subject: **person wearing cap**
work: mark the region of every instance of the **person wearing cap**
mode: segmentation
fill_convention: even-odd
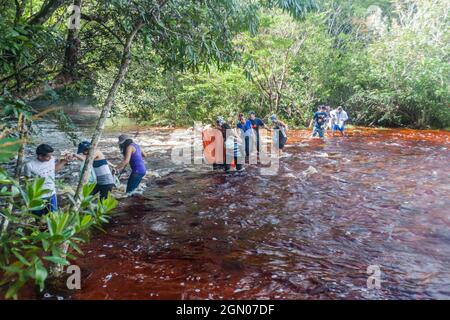
[[[125,135],[120,135],[118,139],[120,150],[124,157],[123,161],[116,166],[116,168],[119,172],[129,164],[132,170],[127,182],[126,192],[131,193],[136,190],[146,173],[146,168],[144,159],[146,155],[141,149],[129,136]]]
[[[91,194],[94,195],[100,192],[100,199],[105,199],[112,190],[115,185],[115,181],[110,169],[109,164],[104,155],[99,149],[95,149],[94,151],[93,170],[90,170],[89,183],[97,183]],[[85,161],[88,154],[92,144],[88,141],[82,141],[78,146],[77,154],[73,154],[72,157],[81,161]],[[85,164],[85,162],[81,168],[82,171]]]
[[[244,166],[242,156],[238,145],[238,141],[242,141],[240,137],[222,117],[217,117],[216,123],[218,128],[222,133],[224,141],[224,150],[225,160],[223,166],[225,171],[227,172],[231,170],[231,163],[230,159],[234,159],[235,166],[237,171],[241,171],[244,170]],[[221,166],[216,166],[217,169]]]
[[[249,120],[251,124],[253,130],[255,131],[256,141],[257,152],[261,151],[260,150],[260,135],[259,130],[260,128],[264,128],[268,130],[270,130],[261,119],[256,117],[256,115],[254,111],[251,111],[249,114]]]
[[[275,114],[270,117],[270,119],[273,125],[274,134],[273,137],[274,146],[279,150],[282,151],[287,141],[287,126],[283,121],[279,120]]]
[[[323,139],[324,138],[324,134],[325,128],[327,124],[328,115],[326,112],[326,106],[324,105],[320,105],[318,111],[314,113],[310,126],[313,126],[313,130],[311,138],[312,137],[316,137],[314,136],[319,135],[319,137]]]
[[[338,108],[332,111],[331,110],[332,126],[332,135],[334,136],[335,131],[338,130],[341,134],[344,137],[345,123],[348,119],[348,115],[347,115],[346,111],[343,110],[342,106],[338,106]]]
[[[36,152],[37,158],[27,162],[24,167],[24,176],[31,178],[36,177],[44,178],[45,180],[42,188],[48,191],[42,196],[46,204],[45,208],[38,210],[32,211],[33,214],[40,216],[47,214],[49,212],[54,212],[58,210],[55,181],[55,174],[65,165],[70,161],[69,156],[66,156],[58,161],[53,157],[54,150],[50,145],[42,144],[37,147]]]

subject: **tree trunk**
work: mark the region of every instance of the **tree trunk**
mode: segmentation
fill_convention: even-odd
[[[20,72],[29,67],[27,65],[21,69],[15,68],[14,76],[16,77],[16,90],[12,92],[13,95],[28,101],[31,101],[45,94],[49,90],[56,90],[71,84],[77,80],[76,75],[76,67],[78,59],[80,46],[80,41],[78,37],[79,30],[75,29],[69,29],[65,49],[63,66],[60,72],[50,81],[43,81],[23,91],[20,90],[21,85]],[[39,11],[28,20],[29,25],[43,24],[51,17],[55,11],[69,3],[69,0],[49,0],[48,2],[44,3]],[[73,5],[81,7],[82,0],[73,0]],[[2,82],[7,80],[13,76],[9,76],[1,80]],[[41,59],[40,57],[36,62],[39,63]]]
[[[128,70],[131,59],[131,55],[130,51],[132,43],[136,35],[143,25],[143,23],[138,23],[128,37],[124,47],[121,62],[117,74],[106,99],[103,105],[101,114],[98,120],[91,142],[92,146],[86,159],[80,178],[75,195],[76,205],[75,205],[78,210],[82,189],[88,180],[90,169],[93,162],[94,150],[96,149],[102,133],[104,129],[105,122],[114,103],[116,92],[123,81]]]
[[[23,164],[24,157],[24,153],[26,142],[26,138],[27,134],[26,127],[27,129],[26,119],[23,114],[24,113],[20,113],[18,122],[19,134],[20,139],[21,143],[20,147],[18,151],[18,156],[15,169],[14,177],[17,179],[19,178],[21,173]]]
[[[76,68],[79,56],[80,47],[81,43],[78,37],[79,29],[75,28],[69,28],[68,32],[65,49],[64,60],[63,67],[61,72],[72,78],[76,80],[78,75],[77,74]],[[82,0],[73,0],[73,6],[77,6],[81,9]]]
[[[94,157],[94,150],[96,149],[105,125],[106,120],[113,105],[116,92],[123,81],[128,70],[129,65],[131,61],[131,55],[130,51],[132,43],[136,35],[143,25],[143,23],[138,23],[128,37],[124,47],[121,62],[117,74],[106,99],[103,105],[102,110],[95,129],[91,142],[92,147],[90,149],[81,173],[79,182],[76,190],[74,199],[75,199],[74,209],[77,210],[79,209],[82,190],[84,185],[87,183]],[[52,276],[61,276],[63,272],[63,265],[56,265],[51,271]],[[68,244],[64,243],[61,248],[65,254],[68,252]]]

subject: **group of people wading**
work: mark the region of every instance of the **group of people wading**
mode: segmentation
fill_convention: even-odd
[[[317,112],[315,112],[311,121],[310,125],[313,129],[311,137],[319,136],[319,138],[324,138],[325,133],[327,129],[331,129],[331,135],[334,136],[336,131],[338,131],[344,137],[345,123],[349,120],[347,113],[343,110],[342,106],[338,106],[335,110],[331,110],[330,106],[320,105],[318,108]]]
[[[273,147],[276,152],[281,153],[286,144],[288,127],[284,122],[278,119],[275,114],[270,117],[272,128],[267,127],[265,123],[252,111],[247,119],[243,113],[239,113],[237,123],[234,128],[227,123],[223,117],[217,117],[216,122],[216,126],[208,133],[203,135],[203,142],[205,149],[205,157],[208,162],[213,164],[213,170],[224,169],[227,173],[234,166],[237,171],[242,171],[251,154],[259,154],[261,147],[261,142],[260,129],[263,128],[269,131],[273,132]],[[211,142],[214,142],[214,148],[210,149]]]
[[[115,165],[107,161],[102,151],[98,148],[94,150],[94,158],[88,182],[96,184],[92,192],[93,196],[98,193],[101,199],[108,197],[108,195],[117,184],[119,178],[114,175],[117,173],[119,177],[128,164],[131,168],[131,173],[128,178],[126,189],[126,194],[131,195],[138,187],[146,173],[146,167],[144,159],[146,155],[136,143],[129,137],[125,135],[121,135],[118,139],[118,143],[120,151],[123,156],[123,160],[119,163]],[[24,175],[27,177],[40,177],[45,179],[43,187],[46,191],[43,197],[47,204],[44,209],[33,211],[33,214],[41,216],[49,212],[53,212],[58,210],[55,179],[55,174],[65,165],[73,160],[79,160],[85,162],[91,148],[91,143],[87,141],[82,141],[78,146],[77,153],[68,154],[58,161],[53,156],[54,150],[50,145],[46,144],[39,145],[36,150],[36,158],[27,162],[24,167]],[[83,169],[84,164],[80,167]]]
[[[236,125],[233,129],[221,116],[216,119],[216,126],[212,129],[216,134],[203,135],[204,155],[206,160],[212,165],[214,170],[223,169],[228,172],[234,166],[238,172],[244,170],[244,165],[251,155],[259,155],[262,146],[260,132],[261,127],[272,133],[272,152],[281,153],[286,145],[288,129],[287,125],[275,115],[270,116],[271,129],[251,111],[248,118],[241,112]],[[115,165],[109,162],[99,148],[93,150],[93,164],[90,172],[89,183],[97,183],[91,194],[99,194],[100,199],[105,199],[115,186],[120,183],[119,178],[128,164],[131,168],[131,173],[128,178],[126,189],[127,195],[132,195],[138,187],[147,171],[144,159],[146,155],[139,145],[126,135],[119,135],[118,140],[118,145],[123,158],[121,162]],[[73,160],[85,161],[92,147],[90,142],[82,141],[78,146],[77,153],[68,154],[58,161],[53,156],[54,149],[47,144],[40,144],[36,150],[36,158],[29,161],[24,165],[24,176],[29,177],[40,177],[45,179],[43,187],[46,191],[43,197],[48,205],[43,209],[32,212],[40,216],[52,211],[58,211],[56,192],[55,175],[64,165]],[[329,106],[321,105],[314,114],[310,125],[313,129],[311,138],[317,136],[324,139],[324,134],[327,129],[331,129],[332,136],[337,131],[344,135],[345,126],[348,116],[341,106],[334,110],[330,110]],[[209,145],[214,141],[214,156]]]
[[[260,127],[272,132],[272,153],[281,154],[287,141],[288,126],[283,121],[279,120],[277,116],[273,115],[269,118],[273,128],[268,128],[262,120],[252,111],[247,119],[243,113],[238,114],[238,119],[235,129],[225,121],[223,117],[218,117],[216,121],[216,126],[211,130],[218,130],[221,134],[208,133],[208,134],[203,133],[203,143],[206,151],[205,156],[208,162],[213,164],[213,169],[223,169],[229,172],[234,165],[237,171],[244,171],[244,164],[249,162],[248,160],[251,154],[260,155],[261,147]],[[344,137],[345,123],[348,119],[348,116],[341,106],[333,110],[328,106],[324,105],[320,105],[314,114],[310,124],[313,130],[311,138],[318,136],[323,139],[327,129],[331,129],[331,135],[335,136],[335,132],[339,132]],[[214,139],[215,149],[208,148]]]

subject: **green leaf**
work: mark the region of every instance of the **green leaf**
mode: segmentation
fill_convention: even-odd
[[[92,220],[92,216],[88,215],[85,215],[81,221],[80,226],[83,228],[87,226],[88,226],[88,225],[91,221]]]
[[[69,265],[69,262],[65,259],[61,257],[53,256],[47,256],[42,259],[44,259],[53,263],[60,265]]]
[[[6,162],[12,158],[20,148],[20,142],[18,139],[14,138],[3,138],[1,139],[0,140],[0,162]]]
[[[13,254],[17,257],[20,262],[27,266],[31,266],[31,263],[24,258],[26,257],[24,257],[18,252],[16,251],[18,250],[12,250]]]
[[[37,260],[35,264],[35,273],[34,278],[35,276],[36,281],[40,288],[40,291],[43,291],[45,285],[45,281],[47,278],[48,274],[47,270],[42,263],[41,260]]]

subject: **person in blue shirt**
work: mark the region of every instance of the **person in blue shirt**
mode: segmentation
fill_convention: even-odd
[[[251,111],[249,114],[249,120],[251,124],[253,130],[255,131],[256,141],[257,152],[259,153],[260,149],[260,138],[259,129],[260,127],[270,130],[261,119],[256,117],[256,115],[254,111]]]
[[[237,171],[244,171],[244,164],[241,160],[242,157],[238,143],[241,139],[240,137],[222,117],[217,117],[216,123],[218,128],[222,133],[224,141],[224,162],[223,167],[225,170],[225,172],[229,172],[231,169],[233,160]],[[217,169],[223,166],[213,166],[214,169]]]
[[[313,128],[312,137],[314,137],[318,134],[320,138],[324,138],[324,134],[325,128],[327,124],[328,119],[328,115],[326,111],[326,106],[322,105],[317,112],[315,112],[312,120],[310,126],[313,125]]]
[[[246,119],[243,113],[239,113],[239,120],[237,124],[237,128],[239,129],[241,137],[245,142],[245,157],[249,157],[251,150],[250,146],[252,134],[253,131],[251,121]]]

